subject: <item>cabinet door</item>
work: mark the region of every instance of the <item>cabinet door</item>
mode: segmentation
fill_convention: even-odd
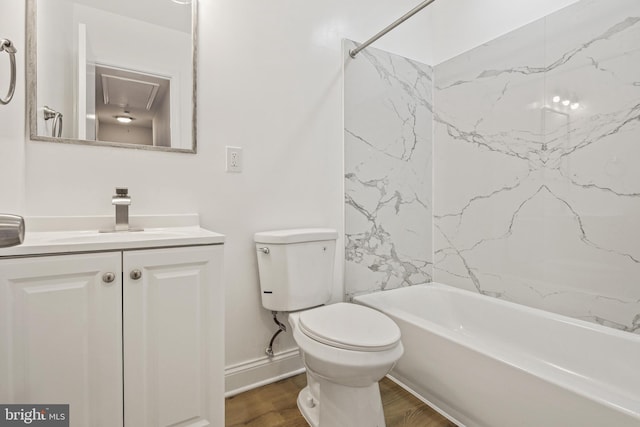
[[[145,427],[150,426],[224,426],[223,374],[224,370],[223,336],[224,298],[221,277],[223,249],[222,245],[136,251],[126,251],[123,256],[124,286],[123,290],[125,426]],[[142,273],[138,279],[131,278],[134,271]]]
[[[122,426],[122,399],[121,288],[121,253],[112,253],[73,255],[0,260],[0,403],[70,404],[70,425],[76,427],[105,427]],[[108,283],[103,281],[103,274],[114,273],[114,280]]]

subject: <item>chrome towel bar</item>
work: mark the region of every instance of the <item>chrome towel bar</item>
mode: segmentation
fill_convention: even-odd
[[[52,131],[52,137],[60,138],[62,136],[63,118],[63,114],[47,106],[43,106],[44,121],[53,120]]]
[[[16,67],[15,54],[17,51],[13,44],[10,40],[6,39],[0,39],[0,52],[5,51],[9,54],[10,58],[11,73],[10,78],[10,83],[8,92],[6,98],[0,97],[0,104],[5,105],[9,103],[12,99],[15,91],[16,79]]]

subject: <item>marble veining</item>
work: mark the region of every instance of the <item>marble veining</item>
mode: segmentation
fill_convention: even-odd
[[[379,290],[389,289],[430,281],[432,272],[431,199],[432,173],[431,163],[432,149],[432,68],[428,66],[376,49],[368,48],[353,59],[345,55],[345,251],[346,262],[345,279],[347,297]],[[344,53],[356,46],[353,42],[344,40]]]
[[[640,136],[640,2],[629,0],[616,1],[584,0],[435,67],[434,114],[434,280],[640,334],[640,170],[640,148],[637,143]]]
[[[640,17],[628,17],[592,39],[568,52],[566,52],[559,58],[555,61],[543,67],[521,66],[505,69],[495,69],[485,70],[479,73],[475,79],[471,80],[460,80],[443,87],[438,87],[438,89],[446,89],[455,86],[470,83],[477,83],[479,79],[490,78],[494,78],[505,73],[517,73],[526,75],[540,73],[546,73],[566,64],[575,56],[596,42],[609,40],[618,33],[626,31],[630,27],[637,24],[640,20]],[[594,58],[588,57],[594,67],[603,71],[608,71],[600,67],[598,62]],[[505,93],[509,83],[503,88],[502,95]]]
[[[434,280],[489,295],[640,334],[640,177],[638,140],[640,133],[640,3],[633,0],[584,0],[432,68],[370,47],[353,60],[345,56],[345,151],[346,297]],[[345,52],[355,44],[345,40]]]

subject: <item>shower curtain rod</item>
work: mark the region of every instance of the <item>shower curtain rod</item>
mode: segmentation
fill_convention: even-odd
[[[369,39],[357,47],[349,51],[349,55],[354,59],[358,53],[367,47],[411,17],[421,10],[435,1],[436,0],[426,0],[404,15],[391,24]]]

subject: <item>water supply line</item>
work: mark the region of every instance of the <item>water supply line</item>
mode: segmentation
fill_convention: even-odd
[[[273,346],[274,341],[279,334],[286,331],[287,330],[285,325],[277,319],[277,311],[272,311],[273,319],[275,323],[279,328],[274,334],[271,339],[268,346],[265,351],[268,357],[274,357]]]

